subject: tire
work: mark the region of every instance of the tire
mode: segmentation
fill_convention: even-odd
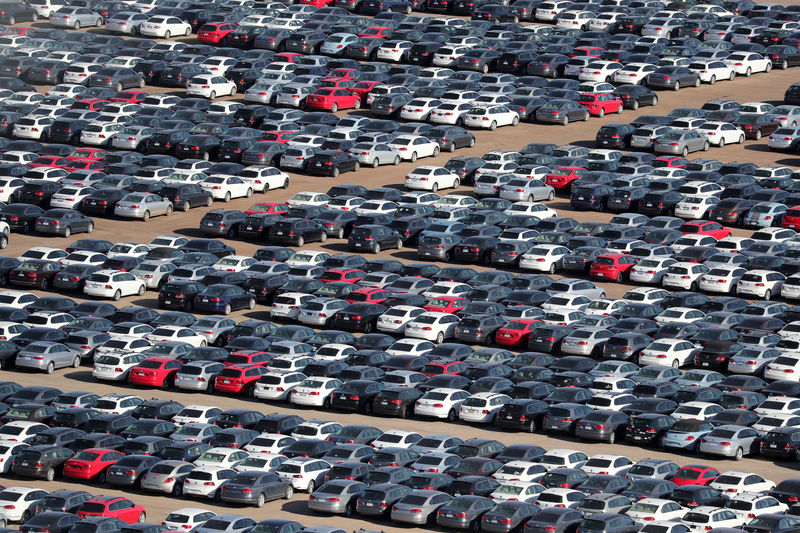
[[[99,28],[102,27],[103,23],[102,19],[100,18],[98,18],[95,23],[95,27]]]
[[[227,316],[228,315],[231,313],[231,308],[229,304],[226,304],[226,305],[223,311],[223,314]]]
[[[124,87],[122,83],[117,83],[115,87],[116,91],[119,92],[123,91],[124,89]]]
[[[183,489],[181,483],[176,482],[173,487],[172,494],[172,496],[177,497],[181,497],[183,493]]]
[[[735,71],[732,71],[729,77],[729,81],[733,81],[735,79],[736,75]]]
[[[681,152],[682,156],[685,157],[687,156],[689,152],[688,151],[688,147],[684,146],[683,150]]]
[[[454,143],[450,143],[447,147],[447,151],[451,153],[455,151],[456,148]]]
[[[448,413],[446,420],[448,422],[455,422],[456,418],[456,414],[454,410],[451,409]]]
[[[294,494],[294,490],[292,485],[288,485],[284,497],[284,499],[291,500]]]
[[[555,272],[555,264],[553,263],[549,266],[548,271],[549,274],[554,274]]]
[[[438,185],[439,184],[435,182],[433,183],[431,191],[433,192],[437,192],[439,188]]]
[[[256,300],[254,299],[250,299],[248,305],[248,309],[251,310],[255,309],[256,305]]]
[[[138,296],[142,296],[145,294],[146,288],[144,284],[140,286],[138,292],[137,290],[137,294]]]
[[[512,122],[512,126],[517,126],[519,123],[519,117],[517,116],[513,118]]]
[[[45,475],[45,480],[48,481],[53,481],[55,477],[55,471],[53,468],[49,468],[51,469],[48,469]]]
[[[375,254],[376,254],[380,253],[381,249],[381,247],[379,243],[376,243],[373,248],[372,252]]]
[[[765,73],[769,73],[772,69],[772,65],[770,61],[769,64],[768,62],[765,69]]]
[[[786,70],[788,67],[788,62],[785,60],[784,60],[781,65],[781,69],[784,70]]]
[[[340,173],[340,171],[338,167],[336,167],[333,169],[332,176],[334,177],[338,177]]]
[[[639,102],[638,100],[634,100],[632,106],[631,105],[632,110],[638,110],[639,106]]]
[[[189,211],[191,207],[189,202],[188,201],[184,201],[181,205],[181,210],[185,212],[187,212]]]
[[[694,84],[692,85],[696,88],[699,87],[701,82],[700,81],[699,77],[697,79],[696,77]]]
[[[750,77],[752,73],[752,71],[750,67],[748,67],[745,73],[745,77]]]
[[[436,344],[441,344],[444,340],[444,336],[443,332],[439,332],[437,335],[436,340]]]
[[[437,146],[434,148],[433,157],[437,157],[440,153],[440,148]]]
[[[403,242],[401,238],[398,238],[396,242],[396,249],[400,250],[402,248],[403,244]]]
[[[678,81],[677,80],[673,88],[674,91],[678,91],[680,88],[680,82]]]
[[[118,301],[121,297],[121,292],[120,290],[116,290],[112,298],[113,301]]]
[[[328,237],[327,234],[327,232],[323,231],[320,236],[320,242],[325,243]]]
[[[139,88],[144,88],[145,86],[145,82],[143,78],[141,78],[137,84]]]
[[[561,125],[564,126],[568,126],[569,122],[569,118],[565,115],[562,119],[561,121]]]
[[[718,142],[718,147],[721,148],[723,148],[725,146],[725,142],[724,138],[721,138],[719,144]]]
[[[297,242],[297,246],[300,247],[304,246],[305,243],[304,238],[302,235],[298,237]]]
[[[710,143],[707,141],[706,141],[703,146],[703,151],[708,151],[710,147]]]
[[[709,83],[710,85],[714,85],[716,82],[716,76],[714,75],[713,74],[709,81]]]
[[[213,203],[213,198],[209,196],[206,201],[206,207],[211,207]]]
[[[253,190],[250,188],[248,188],[246,192],[245,198],[251,198],[253,194]]]
[[[613,432],[612,432],[609,437],[608,442],[610,444],[614,444],[616,439],[616,434]]]
[[[418,156],[416,152],[412,152],[410,160],[412,162],[416,162],[418,157]]]
[[[474,137],[472,137],[470,138],[469,147],[471,148],[475,146],[475,142],[476,142]]]
[[[234,86],[231,90],[229,94],[229,96],[235,96],[237,91],[236,87]]]
[[[761,130],[757,130],[755,134],[755,140],[760,140],[762,136],[762,134]]]
[[[144,512],[142,513],[140,513],[140,514],[137,521],[139,522],[137,523],[144,523],[146,519],[146,516]]]
[[[353,109],[358,110],[359,110],[361,106],[361,102],[360,99],[356,99],[354,103]]]
[[[371,166],[373,167],[371,168],[377,168],[379,165],[379,161],[376,157],[372,162]]]
[[[214,100],[216,97],[216,93],[215,91],[211,91],[210,95],[209,93],[209,98],[210,100]]]
[[[601,108],[598,113],[598,118],[603,118],[605,114],[605,112],[603,108]]]
[[[484,64],[481,70],[481,72],[484,74],[488,74],[489,69],[488,64]]]
[[[354,165],[353,171],[356,172],[358,172],[360,169],[360,163],[356,161]]]
[[[678,360],[676,359],[674,359],[671,364],[672,368],[679,368],[680,364]]]
[[[743,134],[741,135],[740,135],[738,143],[741,144],[743,144],[745,140],[745,135]]]
[[[398,166],[400,162],[400,158],[399,156],[395,156],[393,163],[393,165]]]
[[[772,295],[770,290],[767,290],[764,295],[764,300],[768,300],[767,301],[771,299],[771,295]]]
[[[338,104],[334,103],[331,108],[331,112],[334,113],[336,113],[338,110]]]
[[[46,279],[42,281],[40,288],[40,290],[44,291],[48,290],[49,287],[49,283],[47,279]]]
[[[456,189],[460,186],[460,180],[457,178],[456,178],[453,184],[453,188]]]
[[[490,123],[489,130],[491,131],[495,131],[497,127],[497,125],[495,121],[493,121]]]
[[[654,96],[653,98],[652,105],[655,106],[658,104],[658,100],[659,101],[657,96]]]
[[[344,237],[344,228],[340,227],[337,231],[337,238],[339,239],[343,239]]]
[[[743,457],[743,450],[741,447],[737,448],[737,449],[733,458],[736,461],[740,461]]]
[[[171,32],[168,30],[165,32],[164,39],[169,39],[171,36]]]
[[[73,29],[75,30],[79,30],[81,27],[81,25],[79,21],[76,21],[73,25]]]
[[[143,215],[143,221],[148,222],[150,218],[150,213],[149,211],[145,211]]]
[[[81,361],[80,356],[75,356],[71,364],[72,368],[79,368],[80,366]]]
[[[2,237],[0,237],[0,249],[4,249],[7,247],[8,243],[8,238],[4,236]]]
[[[554,199],[555,195],[555,194],[554,190],[551,190],[548,195],[547,201],[551,201]]]
[[[260,493],[257,498],[255,505],[259,508],[263,507],[266,502],[266,498],[264,494],[265,493]]]

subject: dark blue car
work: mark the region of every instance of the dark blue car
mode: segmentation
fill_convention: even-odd
[[[239,286],[226,284],[216,284],[207,287],[195,296],[194,303],[194,310],[228,314],[233,310],[248,308],[253,309],[256,303],[255,296],[246,291]]]

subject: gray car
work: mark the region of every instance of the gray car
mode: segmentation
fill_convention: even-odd
[[[141,24],[148,20],[148,16],[142,13],[129,11],[125,11],[114,14],[106,21],[105,30],[110,33],[134,35],[138,34]]]
[[[141,263],[135,268],[130,271],[131,274],[144,281],[148,289],[155,289],[159,288],[162,282],[166,282],[169,275],[175,268],[173,264],[155,260],[149,260]]]
[[[49,21],[52,26],[70,28],[77,30],[83,27],[87,27],[94,26],[100,28],[103,24],[103,16],[87,8],[82,7],[65,6],[50,15]]]
[[[139,218],[148,221],[151,216],[164,215],[168,216],[173,212],[173,207],[170,201],[155,194],[139,193],[130,193],[121,198],[116,204],[114,212],[116,216],[128,218]]]
[[[158,457],[147,455],[130,455],[121,459],[107,469],[106,474],[106,482],[111,485],[117,487],[132,487],[136,485],[144,474],[152,467],[160,461]]]
[[[387,144],[377,143],[358,143],[346,152],[356,159],[363,165],[370,165],[374,168],[386,164],[398,165],[400,162],[400,155],[398,151]]]
[[[206,391],[213,390],[214,385],[214,381],[219,373],[224,367],[223,363],[212,361],[193,361],[185,364],[179,369],[175,376],[175,386],[180,389],[191,390]]]
[[[127,150],[139,150],[141,144],[156,132],[153,128],[145,126],[132,125],[127,127],[112,136],[111,146],[115,148]]]
[[[463,495],[452,499],[438,510],[436,517],[436,522],[439,526],[450,529],[465,529],[476,530],[480,528],[482,523],[481,519],[484,514],[494,506],[494,502],[490,499],[486,497],[471,495]]]
[[[405,496],[392,507],[391,514],[391,519],[396,522],[423,525],[427,523],[432,516],[436,516],[438,509],[449,502],[453,498],[448,494],[440,491],[424,490],[414,490]]]
[[[208,316],[200,319],[189,328],[206,337],[209,345],[221,345],[226,343],[224,334],[231,330],[235,327],[236,322],[230,318],[222,316]]]
[[[513,178],[499,188],[499,197],[505,199],[513,201],[525,201],[532,202],[542,200],[552,200],[555,196],[554,188],[540,180],[524,178]]]
[[[651,149],[656,138],[672,131],[671,127],[664,125],[649,125],[636,128],[632,134],[630,144],[632,148],[640,148]]]
[[[192,529],[193,533],[243,533],[253,527],[257,522],[253,519],[242,515],[234,514],[219,514]],[[304,528],[306,532],[312,528]]]
[[[325,483],[310,496],[308,502],[308,509],[315,512],[334,514],[342,514],[348,517],[352,515],[356,508],[356,504],[358,499],[367,487],[367,485],[359,481],[343,480],[334,480]]]
[[[195,467],[195,465],[183,461],[173,460],[167,460],[161,462],[154,466],[142,477],[140,485],[142,489],[168,493],[178,496],[182,495],[182,481]]]
[[[452,255],[452,249],[462,240],[460,236],[454,234],[436,233],[432,233],[420,237],[417,252],[417,256],[422,259],[436,259],[448,262]]]
[[[743,455],[748,455],[759,452],[761,437],[757,431],[749,427],[733,425],[722,425],[717,427],[702,438],[698,447],[700,453],[718,456],[730,457],[737,461],[742,459]]]
[[[688,153],[702,150],[707,151],[710,146],[708,139],[702,134],[697,131],[678,131],[674,130],[656,138],[653,144],[653,148],[654,152],[659,153],[673,154],[686,156]]]
[[[24,368],[41,370],[48,374],[52,373],[57,368],[69,367],[78,368],[82,359],[80,354],[61,343],[45,341],[36,341],[25,347],[17,353],[15,364],[19,368]]]
[[[96,347],[107,341],[110,337],[107,333],[89,330],[79,330],[70,333],[66,341],[66,346],[70,349],[77,353],[83,358],[88,358],[93,355]]]
[[[291,499],[295,493],[291,482],[283,479],[276,474],[256,471],[242,472],[227,481],[221,486],[220,495],[222,501],[229,502],[254,505],[260,508],[268,501],[282,498]]]

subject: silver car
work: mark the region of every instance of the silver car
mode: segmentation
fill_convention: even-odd
[[[398,151],[392,147],[386,144],[377,143],[357,143],[346,152],[356,159],[363,165],[369,165],[375,168],[381,165],[388,164],[397,165],[400,161],[400,156]]]
[[[769,136],[767,144],[770,149],[775,150],[787,150],[800,139],[800,128],[796,127],[781,127],[775,131]]]
[[[351,514],[355,508],[357,499],[368,486],[360,481],[340,480],[334,480],[325,483],[310,496],[308,502],[308,509],[315,512],[330,514]]]
[[[555,195],[554,188],[540,180],[524,178],[513,178],[499,188],[499,198],[515,201],[525,201],[532,202],[540,200],[552,200]]]
[[[189,264],[177,268],[169,274],[169,281],[199,281],[207,275],[216,273],[217,271],[213,267],[205,265],[197,265]]]
[[[298,146],[291,146],[284,151],[280,158],[279,165],[281,169],[305,169],[308,159],[322,150],[318,147]]]
[[[93,26],[98,28],[103,26],[103,16],[85,7],[81,7],[65,6],[50,15],[49,21],[52,26],[57,27],[67,27],[77,30],[83,27],[88,27]]]
[[[307,96],[314,91],[314,87],[294,83],[290,83],[283,86],[278,92],[275,97],[275,101],[277,105],[295,107],[300,108],[304,106]]]
[[[450,501],[453,497],[448,494],[440,491],[432,490],[414,490],[405,496],[392,506],[391,515],[391,520],[399,522],[420,525],[426,524],[431,517],[434,516],[438,509]]]
[[[767,346],[758,346],[752,345],[745,347],[734,354],[730,359],[728,365],[728,371],[737,374],[743,374],[760,375],[766,365],[777,357],[781,355],[780,351],[773,347]],[[756,364],[749,364],[752,360]]]
[[[155,130],[151,127],[132,125],[127,127],[112,136],[111,147],[127,150],[138,150],[141,144],[154,134]]]
[[[196,466],[187,462],[175,460],[167,460],[154,465],[141,479],[141,488],[147,490],[169,493],[179,496],[182,494],[182,484],[183,480]]]
[[[142,13],[130,11],[125,11],[114,14],[106,21],[105,30],[110,33],[134,35],[138,34],[141,24],[148,20],[148,16]]]
[[[148,260],[141,263],[130,271],[136,277],[143,280],[148,289],[156,289],[160,287],[162,280],[166,281],[169,275],[175,268],[173,264],[155,260]]]
[[[651,125],[649,126],[643,126],[635,129],[631,137],[631,148],[640,148],[651,149],[656,138],[672,131],[672,127],[661,125]]]
[[[175,375],[175,386],[180,389],[202,391],[213,391],[214,381],[216,377],[225,367],[223,363],[214,361],[192,361],[183,365]]]
[[[653,150],[657,153],[673,154],[686,156],[689,153],[702,150],[707,151],[710,146],[708,139],[698,131],[676,131],[672,131],[656,138],[653,144]]]
[[[131,218],[139,218],[148,221],[151,216],[164,215],[169,216],[173,210],[172,202],[155,194],[139,193],[131,193],[126,195],[116,203],[114,214],[117,216]]]
[[[60,343],[45,341],[36,341],[23,348],[17,354],[15,363],[17,367],[41,370],[48,374],[52,373],[57,368],[70,367],[76,368],[80,366],[81,358],[79,353]]]
[[[704,437],[697,448],[701,454],[718,455],[732,458],[738,461],[745,455],[759,452],[761,437],[757,431],[749,427],[734,425],[723,425],[717,427]]]
[[[334,315],[341,309],[350,304],[344,300],[328,297],[320,297],[308,301],[302,304],[299,309],[298,320],[301,324],[324,326],[331,323]]]
[[[591,356],[599,349],[601,352],[603,346],[608,339],[612,335],[611,331],[604,328],[579,328],[563,338],[561,346],[562,353],[573,355]]]
[[[224,334],[233,329],[236,325],[235,321],[230,318],[219,316],[208,316],[200,319],[189,328],[204,336],[207,340],[209,345],[216,345],[225,344]]]
[[[268,104],[272,103],[278,93],[282,90],[285,84],[270,80],[268,81],[258,81],[244,92],[244,99],[249,102],[256,102],[264,104]]]

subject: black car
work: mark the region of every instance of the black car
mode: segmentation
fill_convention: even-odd
[[[306,166],[306,170],[311,174],[337,176],[342,172],[353,171],[358,171],[360,167],[359,162],[344,151],[330,150],[324,150],[310,157]]]
[[[170,200],[175,207],[183,211],[187,211],[191,208],[203,206],[210,207],[212,203],[212,196],[210,192],[205,190],[198,185],[194,184],[185,184],[181,185],[169,185],[162,187],[158,194],[164,198]]]
[[[81,210],[85,213],[101,215],[113,215],[116,203],[124,196],[128,193],[122,189],[114,188],[104,188],[96,191],[85,198],[82,203]]]
[[[271,242],[291,244],[301,247],[307,242],[311,242],[315,241],[326,242],[328,234],[322,226],[314,221],[300,218],[286,218],[275,223],[271,228],[269,236]]]
[[[639,85],[623,85],[615,88],[612,94],[621,99],[625,108],[635,110],[642,106],[658,104],[658,95],[645,86]]]

